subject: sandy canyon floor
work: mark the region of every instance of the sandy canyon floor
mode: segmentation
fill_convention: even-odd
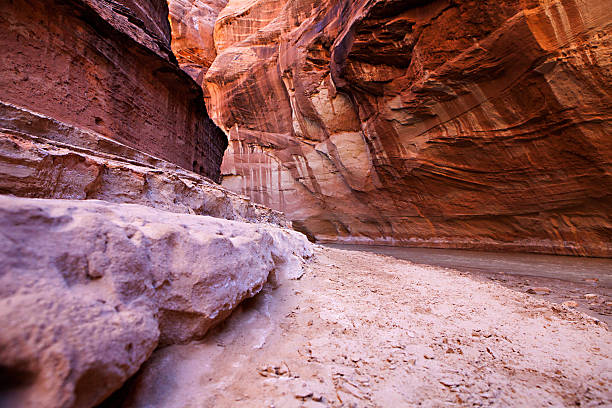
[[[472,278],[466,273],[438,267],[417,265],[406,261],[375,254],[319,247],[301,279],[284,282],[276,289],[268,287],[256,297],[246,302],[227,320],[211,332],[203,342],[168,347],[156,353],[129,388],[124,407],[335,407],[562,406],[612,406],[612,336],[604,324],[582,313],[503,286],[495,282]]]
[[[490,252],[466,250],[396,247],[390,246],[332,244],[327,244],[331,248],[365,251],[389,256],[394,258],[407,260],[415,263],[448,268],[467,273],[476,280],[493,281],[511,289],[529,293],[533,296],[555,303],[569,303],[574,308],[600,320],[612,328],[612,259],[505,252]]]

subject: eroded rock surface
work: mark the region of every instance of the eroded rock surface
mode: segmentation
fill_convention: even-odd
[[[231,192],[203,177],[176,166],[91,133],[72,132],[65,128],[51,129],[52,125],[39,119],[45,135],[55,137],[55,131],[65,139],[80,137],[86,147],[82,148],[41,137],[8,130],[0,130],[0,193],[33,198],[78,199],[97,199],[117,203],[134,203],[178,213],[187,213],[255,223],[268,223],[283,227],[290,227],[291,223],[279,212],[255,203],[246,197]]]
[[[38,0],[31,2],[13,0],[0,7],[0,45],[7,51],[0,58],[0,195],[0,224],[0,407],[92,407],[100,403],[132,376],[158,347],[201,339],[211,327],[229,315],[238,304],[259,292],[266,283],[276,286],[287,279],[301,277],[303,259],[312,253],[306,237],[290,229],[283,215],[218,186],[219,168],[227,139],[207,115],[201,89],[178,65],[170,49],[170,29],[167,4],[161,0]]]
[[[167,4],[161,0],[125,0],[114,2],[99,0],[38,0],[32,1],[10,0],[0,8],[0,47],[5,50],[0,57],[0,102],[53,119],[67,127],[75,127],[99,134],[217,180],[223,153],[227,145],[227,139],[208,117],[200,88],[178,65],[170,47],[170,29]]]
[[[0,355],[3,384],[0,393],[0,406],[45,407],[88,407],[98,404],[135,372],[157,346],[184,342],[202,337],[211,326],[225,317],[244,299],[260,291],[269,279],[276,283],[297,273],[303,258],[311,255],[310,245],[302,234],[268,225],[250,224],[202,216],[172,213],[134,204],[116,204],[100,201],[43,200],[0,196],[0,328]]]
[[[521,250],[580,255],[612,256],[612,132],[611,63],[612,2],[595,0],[420,1],[230,0],[216,20],[214,35],[217,56],[205,75],[214,119],[229,134],[230,142],[222,169],[224,186],[288,214],[294,224],[317,238],[445,247]]]

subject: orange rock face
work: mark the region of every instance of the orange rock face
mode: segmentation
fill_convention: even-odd
[[[5,51],[0,56],[0,121],[12,121],[6,110],[21,109],[56,121],[66,126],[96,133],[217,180],[219,176],[219,168],[227,141],[225,136],[208,117],[200,88],[178,65],[170,49],[170,29],[167,4],[162,0],[122,0],[110,2],[99,0],[10,0],[0,6],[0,47]]]
[[[612,257],[612,142],[611,53],[612,2],[596,0],[417,1],[407,0],[346,1],[316,0],[230,0],[217,18],[213,31],[217,56],[205,75],[213,118],[231,137],[222,167],[224,186],[288,214],[298,228],[321,240],[344,240],[441,247],[498,249]]]
[[[172,49],[182,69],[190,75],[196,82],[202,86],[206,100],[209,96],[204,81],[205,73],[216,57],[213,34],[215,22],[219,13],[227,4],[227,0],[172,0],[168,2],[170,23],[172,30]]]

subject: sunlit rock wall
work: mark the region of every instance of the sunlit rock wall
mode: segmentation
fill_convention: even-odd
[[[341,240],[446,247],[514,250],[612,257],[612,198],[611,53],[612,1],[586,0],[426,1],[404,0],[349,1],[303,0],[230,0],[217,17],[214,29],[216,57],[204,77],[210,96],[211,115],[231,138],[222,168],[224,186],[286,213],[298,228],[321,240]]]
[[[219,13],[227,4],[227,0],[169,0],[168,4],[169,10],[169,19],[172,30],[172,48],[181,68],[191,76],[203,88],[205,100],[209,102],[209,96],[204,80],[204,76],[208,68],[213,62],[216,56],[216,52],[213,35],[215,22]]]

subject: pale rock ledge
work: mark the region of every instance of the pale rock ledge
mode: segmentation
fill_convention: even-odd
[[[100,403],[129,378],[151,354],[157,346],[185,342],[202,337],[210,327],[224,318],[243,300],[258,293],[268,280],[276,281],[299,275],[304,259],[312,255],[312,246],[301,233],[267,224],[254,224],[196,215],[174,213],[134,204],[117,204],[94,200],[81,201],[34,199],[0,196],[0,356],[2,376],[12,381],[0,393],[0,406],[45,407],[89,407]]]

